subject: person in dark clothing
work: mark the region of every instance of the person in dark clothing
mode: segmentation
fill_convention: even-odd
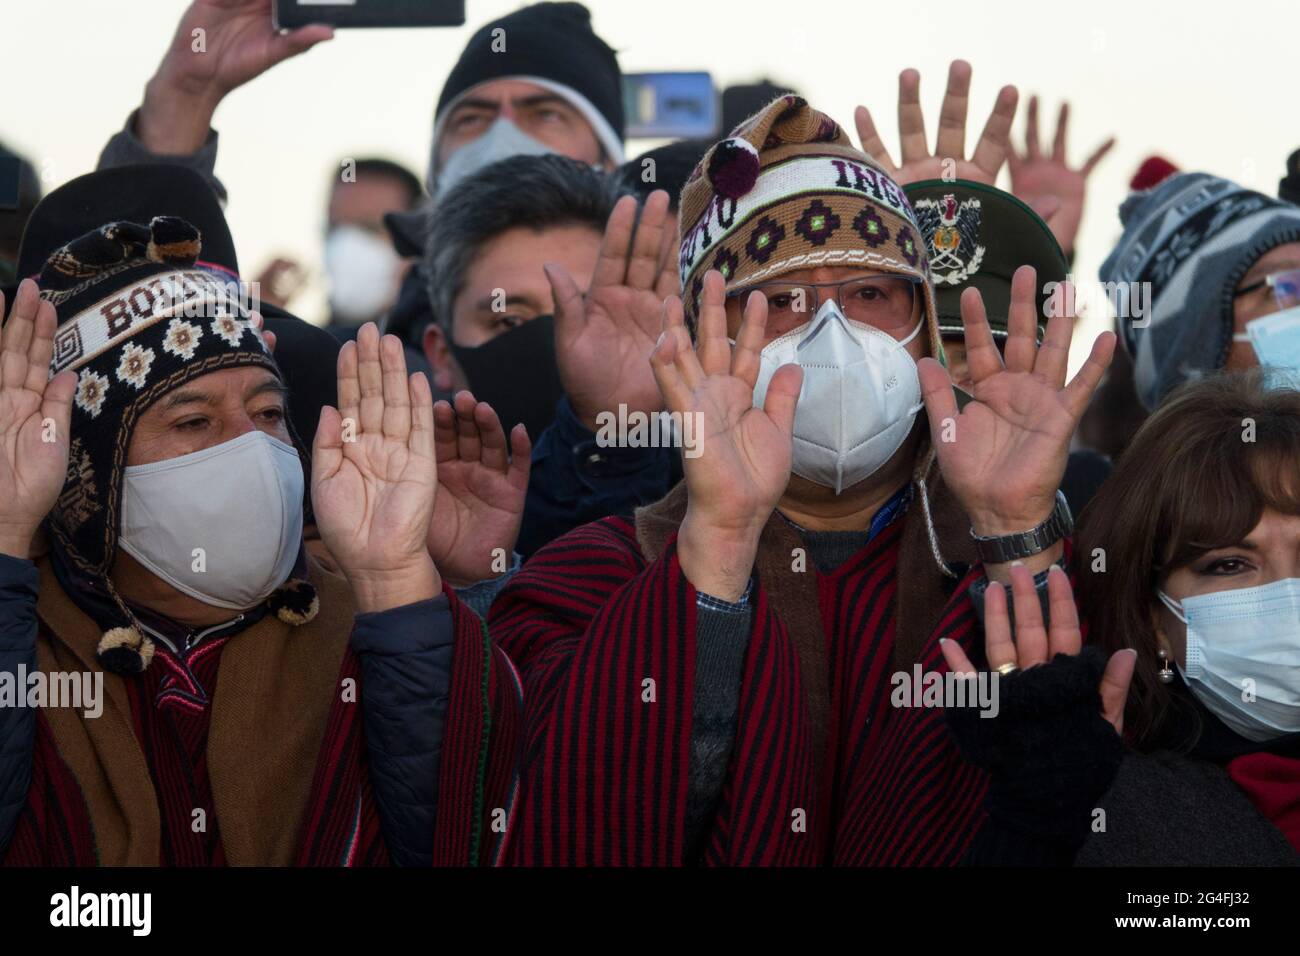
[[[1065,573],[1052,572],[1050,625],[1045,629],[1023,575],[1012,578],[1017,640],[1012,645],[1004,595],[995,587],[986,594],[986,667],[1004,672],[1001,712],[992,720],[963,709],[949,710],[949,722],[967,758],[989,773],[988,819],[969,852],[968,862],[989,864],[1126,865],[1295,865],[1300,862],[1300,483],[1300,391],[1270,387],[1262,371],[1215,375],[1179,389],[1145,423],[1108,482],[1081,517],[1072,563],[1089,644],[1080,652],[1080,631]],[[956,645],[945,644],[945,657],[953,670],[971,674],[975,669]]]
[[[32,680],[79,672],[92,678],[98,706],[43,700],[40,711],[0,706],[0,861],[7,865],[363,865],[391,860],[373,780],[393,779],[414,752],[421,755],[420,803],[431,830],[426,861],[465,865],[494,860],[506,835],[494,807],[509,806],[519,692],[510,664],[488,641],[479,618],[446,587],[425,541],[436,497],[436,414],[423,376],[406,377],[399,343],[369,326],[338,355],[338,408],[326,406],[314,441],[311,472],[318,527],[338,574],[311,557],[302,540],[303,455],[286,417],[286,386],[272,355],[276,339],[211,270],[195,268],[203,249],[196,226],[176,217],[109,223],[54,250],[36,282],[24,281],[0,342],[0,434],[6,435],[0,468],[0,688],[30,700]],[[441,692],[417,702],[403,698],[401,682],[417,671]],[[404,502],[406,522],[392,523],[392,508]]]
[[[11,304],[20,277],[17,259],[23,231],[32,212],[41,199],[40,179],[35,168],[25,159],[11,152],[0,143],[0,161],[18,161],[17,191],[16,202],[12,207],[0,206],[0,291]],[[0,311],[0,321],[5,317]]]
[[[433,370],[433,384],[445,391],[468,389],[496,410],[508,432],[521,423],[535,441],[550,422],[565,390],[564,365],[591,357],[569,355],[562,323],[557,321],[560,304],[548,274],[563,273],[570,283],[587,290],[597,267],[602,235],[613,211],[616,192],[612,180],[575,160],[553,156],[512,156],[469,176],[441,201],[429,235],[423,264],[433,321],[421,332],[422,349]]]

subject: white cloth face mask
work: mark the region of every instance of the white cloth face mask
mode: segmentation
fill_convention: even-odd
[[[498,117],[482,136],[456,149],[448,158],[436,175],[434,198],[440,198],[460,181],[497,161],[519,155],[543,155],[555,152],[550,147],[520,130],[514,123],[503,117]]]
[[[1233,731],[1256,743],[1300,731],[1300,578],[1288,578],[1265,585],[1193,596],[1177,602],[1160,590],[1157,597],[1186,625],[1186,666],[1179,670],[1197,698]]]
[[[834,490],[837,494],[869,477],[886,464],[904,442],[923,403],[916,363],[905,348],[924,325],[924,316],[901,342],[882,330],[847,319],[833,299],[821,305],[813,320],[773,340],[762,349],[759,373],[754,393],[754,404],[761,408],[773,373],[783,364],[799,364],[805,372],[796,410],[793,441],[793,473]]]
[[[296,449],[256,429],[222,444],[164,461],[124,468],[120,546],[145,568],[180,591],[204,603],[235,611],[257,606],[290,577],[302,542],[304,477]]]
[[[398,290],[398,276],[401,260],[392,246],[386,239],[358,226],[340,225],[331,230],[325,242],[324,262],[329,284],[328,298],[333,317],[345,323],[358,325],[368,320],[377,319],[392,302]]]

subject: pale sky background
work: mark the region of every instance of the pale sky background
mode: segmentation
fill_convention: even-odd
[[[1300,59],[1294,47],[1300,11],[1294,0],[1237,0],[1228,7],[1110,0],[1064,3],[1023,0],[864,4],[856,0],[748,0],[721,4],[696,0],[588,0],[597,31],[618,50],[624,71],[708,69],[719,87],[764,76],[792,85],[851,131],[854,105],[867,104],[896,160],[897,73],[908,66],[919,69],[931,145],[950,59],[963,57],[974,65],[967,149],[972,150],[999,87],[1013,82],[1022,92],[1014,135],[1019,139],[1029,93],[1042,97],[1043,140],[1050,144],[1060,99],[1071,100],[1070,157],[1076,165],[1111,133],[1119,140],[1093,176],[1074,271],[1090,280],[1119,234],[1117,207],[1140,160],[1157,151],[1185,169],[1205,169],[1274,196],[1287,154],[1300,145]],[[467,24],[455,29],[339,30],[335,39],[275,68],[228,97],[215,116],[221,140],[217,171],[231,195],[227,211],[245,278],[253,278],[273,255],[289,254],[319,274],[327,189],[340,157],[380,154],[405,163],[423,179],[437,95],[462,46],[477,26],[525,4],[511,0],[467,0]],[[2,0],[0,22],[4,91],[0,106],[0,139],[38,164],[46,191],[93,168],[101,147],[138,103],[187,3],[183,0]],[[319,289],[289,304],[309,321],[321,319]]]

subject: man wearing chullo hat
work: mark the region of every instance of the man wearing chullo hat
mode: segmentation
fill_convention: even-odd
[[[861,864],[956,863],[978,824],[984,781],[950,745],[941,710],[895,701],[898,679],[941,669],[940,637],[968,644],[976,625],[967,591],[976,581],[1044,572],[1060,557],[1068,527],[1056,494],[1073,426],[1107,362],[1114,339],[1101,338],[1080,377],[1065,386],[1070,320],[1053,320],[1041,349],[1035,344],[1033,278],[1015,284],[1004,369],[975,292],[962,303],[975,397],[961,412],[945,369],[926,249],[905,194],[880,166],[852,146],[839,124],[795,96],[777,100],[710,149],[682,191],[679,259],[684,299],[670,298],[651,363],[670,413],[698,416],[699,455],[684,458],[685,481],[630,521],[614,517],[579,528],[536,554],[496,600],[489,623],[530,687],[525,720],[532,759],[522,770],[524,801],[511,846],[522,861],[552,863]]]
[[[490,858],[498,835],[479,817],[507,805],[517,691],[508,662],[488,644],[479,620],[443,584],[424,544],[436,485],[431,394],[423,376],[406,377],[400,343],[367,325],[338,357],[339,408],[324,407],[312,455],[312,490],[320,536],[345,577],[323,569],[302,547],[304,464],[285,415],[286,387],[271,353],[275,341],[211,273],[195,268],[201,237],[188,221],[160,216],[148,224],[114,222],[70,242],[50,256],[37,282],[22,283],[0,350],[0,672],[31,675],[88,674],[104,694],[83,706],[0,707],[0,810],[21,805],[16,823],[0,811],[0,861],[10,865],[363,865],[388,861],[388,820],[379,818],[369,779],[367,747],[439,748],[439,740],[402,739],[401,702],[361,696],[375,658],[439,671],[447,705],[435,722],[446,732],[437,779],[437,818],[428,839],[433,862],[469,864]],[[376,730],[371,717],[387,713],[399,722]]]

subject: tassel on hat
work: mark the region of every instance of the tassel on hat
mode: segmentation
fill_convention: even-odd
[[[275,591],[267,600],[267,604],[279,620],[292,626],[301,626],[313,620],[319,610],[319,600],[314,586],[304,579],[291,579]]]
[[[747,194],[755,185],[761,168],[758,150],[744,138],[734,137],[719,142],[709,151],[706,163],[706,175],[715,192],[728,199],[736,200]]]
[[[103,634],[96,649],[96,658],[102,668],[106,671],[123,676],[134,676],[143,672],[149,665],[154,655],[155,646],[152,640],[144,635],[134,626],[113,628]]]

